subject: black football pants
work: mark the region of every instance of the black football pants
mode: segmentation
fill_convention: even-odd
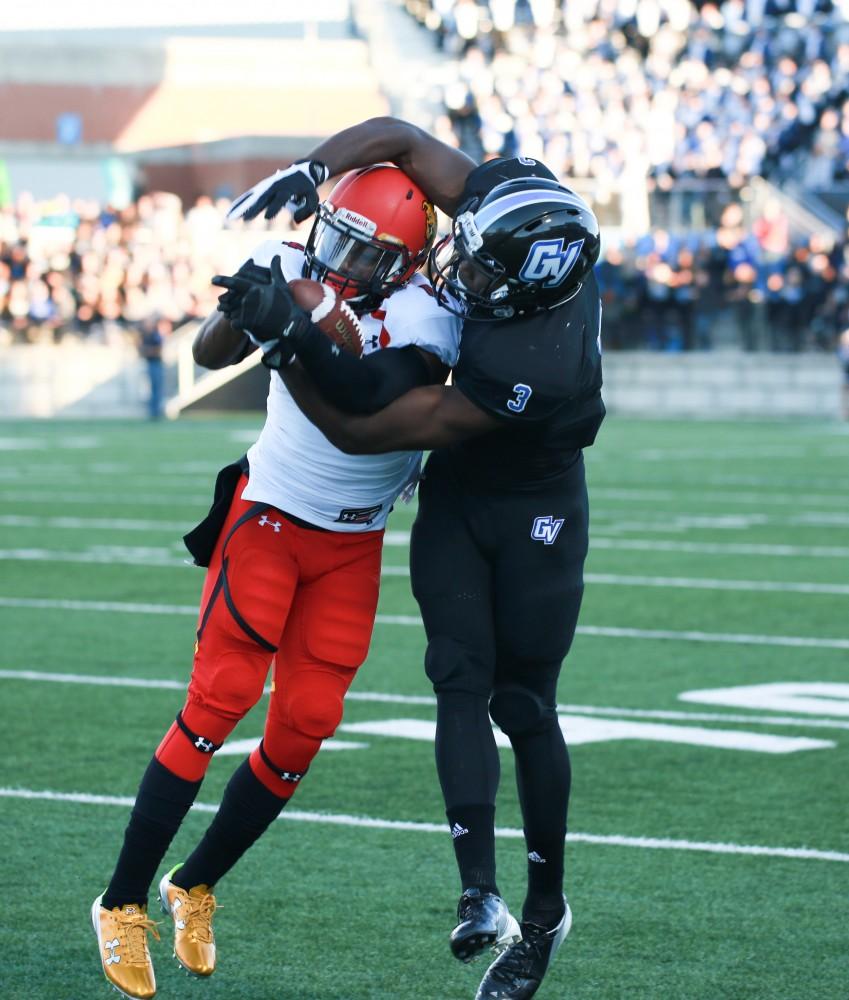
[[[411,538],[411,581],[427,633],[426,671],[437,695],[436,763],[447,809],[472,803],[494,805],[499,776],[499,761],[489,715],[508,736],[515,753],[520,798],[529,845],[536,836],[549,843],[565,831],[570,779],[568,754],[555,712],[557,678],[575,632],[583,590],[583,567],[588,545],[588,505],[582,456],[557,483],[523,490],[488,491],[456,475],[446,454],[435,451],[429,459],[419,493],[419,509]]]

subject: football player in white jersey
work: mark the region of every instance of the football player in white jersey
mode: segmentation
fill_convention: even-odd
[[[452,230],[430,254],[433,291],[449,310],[464,314],[461,352],[449,386],[420,386],[378,412],[352,407],[329,372],[358,369],[348,353],[317,355],[305,323],[278,275],[260,284],[247,275],[226,281],[234,296],[227,305],[270,349],[275,340],[302,362],[281,372],[294,398],[336,444],[351,454],[420,447],[432,449],[422,482],[410,550],[410,577],[428,640],[423,666],[436,694],[436,763],[462,889],[449,949],[463,963],[492,948],[501,952],[482,977],[475,1000],[528,1000],[537,993],[571,925],[571,910],[563,893],[566,826],[571,780],[570,755],[557,719],[557,683],[577,625],[583,590],[583,567],[588,547],[588,504],[582,450],[592,445],[604,417],[600,337],[601,307],[593,270],[600,248],[600,227],[589,205],[536,160],[524,156],[492,159],[477,167],[461,152],[400,119],[375,118],[326,139],[311,155],[335,173],[389,158],[416,180],[441,209],[453,216]],[[495,806],[501,768],[492,721],[507,735],[513,750],[527,859],[527,886],[520,927],[501,896],[496,878]],[[249,219],[264,210],[269,216],[291,201],[308,210],[308,167],[296,165],[260,182],[238,200],[230,212]]]
[[[271,372],[266,425],[244,459],[220,471],[209,516],[185,538],[197,564],[208,567],[201,600],[193,669],[185,704],[157,749],[143,777],[108,890],[94,901],[91,914],[105,976],[125,997],[151,998],[157,989],[146,934],[157,932],[146,910],[152,880],[199,789],[212,755],[262,694],[271,667],[273,680],[263,740],[230,778],[216,817],[187,861],[166,873],[159,883],[161,908],[173,918],[175,955],[189,974],[209,976],[217,963],[211,920],[216,906],[213,887],[275,819],[291,797],[325,738],[332,736],[342,716],[343,699],[368,650],[378,598],[383,530],[393,502],[417,479],[420,451],[351,457],[336,449],[301,413],[276,371]],[[460,320],[438,306],[428,282],[417,273],[436,235],[433,205],[397,166],[375,166],[343,176],[320,209],[306,246],[270,241],[259,246],[239,272],[262,282],[307,277],[330,284],[359,316],[365,347],[355,373],[380,406],[415,386],[442,383],[457,358]],[[193,346],[197,362],[213,369],[236,363],[259,346],[231,316],[235,295],[224,293],[219,309],[203,323]],[[313,326],[315,350],[332,350],[332,342]],[[266,352],[262,361],[273,370],[289,360]]]

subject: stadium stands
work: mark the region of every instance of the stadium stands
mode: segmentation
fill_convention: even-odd
[[[156,316],[176,325],[205,316],[216,304],[216,291],[208,282],[212,274],[235,264],[257,238],[256,231],[225,232],[223,220],[227,202],[201,198],[186,212],[177,196],[160,192],[143,196],[123,210],[60,197],[40,204],[26,197],[0,210],[0,339],[7,344],[58,341],[67,336],[103,342],[134,329],[139,322]],[[774,205],[747,227],[739,203],[727,205],[716,229],[673,234],[661,229],[608,246],[597,270],[606,310],[605,337],[608,348],[677,351],[739,345],[748,350],[829,350],[849,323],[849,267],[846,242],[833,242],[823,234],[792,240],[786,218]]]
[[[478,159],[517,152],[542,158],[594,203],[606,238],[598,270],[605,308],[605,348],[669,354],[723,350],[831,354],[849,322],[849,24],[845,7],[826,0],[574,0],[390,0],[369,7],[369,19],[343,24],[331,41],[312,37],[296,44],[347,46],[372,67],[387,103]],[[87,138],[68,161],[68,194],[39,200],[21,193],[20,173],[0,171],[0,345],[69,343],[133,345],[139,324],[153,318],[166,330],[195,322],[215,306],[209,276],[237,265],[266,225],[224,227],[225,196],[313,143],[304,135],[238,137],[237,118],[226,118],[227,139],[149,150],[125,173],[149,193],[116,207],[73,193],[74,165]],[[190,51],[208,56],[218,39],[205,38],[167,49],[181,66]],[[327,93],[310,88],[303,107],[329,108]],[[102,69],[86,69],[79,83],[103,85]],[[55,71],[82,65],[78,52]],[[106,64],[120,78],[123,64],[116,56]],[[16,86],[22,55],[4,86]],[[295,126],[276,117],[274,127],[283,133]]]
[[[263,221],[238,234],[224,232],[223,217],[229,202],[202,197],[186,211],[176,195],[158,192],[143,196],[122,210],[61,196],[40,203],[22,195],[13,206],[0,208],[0,335],[6,343],[57,342],[67,337],[107,343],[151,317],[165,319],[173,326],[206,316],[215,306],[218,292],[208,281],[214,273],[240,263],[240,244],[261,239],[253,230],[265,227]]]
[[[541,158],[563,177],[590,177],[607,184],[630,174],[648,175],[664,181],[681,177],[724,178],[735,188],[752,176],[801,178],[808,187],[826,186],[849,175],[849,26],[844,13],[827,0],[727,0],[721,3],[672,0],[576,0],[560,5],[551,0],[407,0],[407,8],[435,34],[446,58],[440,94],[444,113],[435,123],[444,135],[450,131],[471,156],[524,154]]]

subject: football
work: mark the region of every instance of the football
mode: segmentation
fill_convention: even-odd
[[[298,305],[309,313],[312,321],[341,348],[359,356],[363,354],[363,341],[359,320],[348,304],[338,297],[334,290],[328,285],[306,278],[291,280],[289,286]]]

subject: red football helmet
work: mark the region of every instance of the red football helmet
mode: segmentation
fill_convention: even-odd
[[[360,313],[376,308],[380,301],[404,285],[427,258],[436,232],[435,209],[420,189],[400,168],[390,165],[377,165],[350,172],[339,181],[319,208],[305,250],[304,276],[330,285]]]

